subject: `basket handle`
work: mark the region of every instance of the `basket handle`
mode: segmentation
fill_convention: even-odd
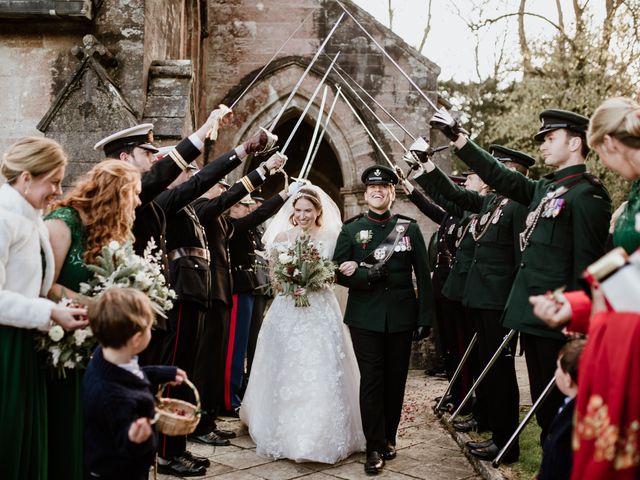
[[[201,402],[199,393],[197,389],[193,383],[188,379],[186,379],[182,382],[185,384],[193,391],[196,402],[196,406],[197,408],[195,412],[200,412],[201,408]],[[164,383],[159,386],[158,391],[155,397],[159,400],[162,398],[162,394],[169,383]],[[200,413],[196,413],[197,416]]]

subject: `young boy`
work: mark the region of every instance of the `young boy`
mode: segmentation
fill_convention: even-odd
[[[89,306],[88,313],[93,333],[100,345],[96,350],[89,364],[84,378],[83,393],[85,452],[85,462],[89,478],[142,480],[148,478],[149,469],[153,462],[157,446],[157,439],[150,421],[154,416],[154,397],[151,390],[160,383],[181,384],[186,378],[185,372],[179,368],[166,366],[138,367],[137,354],[144,350],[150,341],[154,312],[148,297],[142,292],[127,288],[108,288]]]
[[[586,340],[573,340],[564,345],[558,355],[555,377],[556,386],[566,397],[565,402],[551,424],[549,432],[543,446],[543,455],[541,467],[537,480],[567,480],[571,477],[572,459],[572,449],[571,445],[572,435],[572,425],[575,402],[575,397],[578,391],[577,379],[580,356],[586,343]]]

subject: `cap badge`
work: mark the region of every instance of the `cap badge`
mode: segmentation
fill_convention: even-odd
[[[381,247],[374,250],[374,258],[379,261],[383,260],[385,258],[386,254],[386,247]]]
[[[381,173],[380,169],[376,169],[373,173],[374,173],[374,175],[379,177],[381,174]]]

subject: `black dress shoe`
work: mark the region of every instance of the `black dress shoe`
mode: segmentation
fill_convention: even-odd
[[[389,442],[388,441],[386,448],[382,454],[382,458],[386,461],[395,459],[397,454],[395,445],[393,445]]]
[[[367,474],[372,475],[376,475],[381,472],[385,464],[384,459],[377,451],[371,451],[367,456],[366,462],[364,465],[364,469]]]
[[[494,443],[492,439],[490,439],[483,441],[479,442],[471,441],[466,442],[465,445],[468,449],[473,450],[481,448],[485,448],[490,446]]]
[[[194,463],[180,457],[175,457],[170,460],[164,460],[158,457],[158,472],[161,473],[181,477],[202,476],[206,474],[206,468],[201,466],[197,467]]]
[[[487,427],[479,424],[475,418],[472,417],[466,420],[454,421],[453,423],[453,427],[456,431],[461,432],[472,432],[470,431],[482,432],[487,430]]]
[[[225,439],[229,439],[236,438],[236,433],[232,431],[215,428],[214,427],[213,432],[219,437]]]
[[[472,455],[482,460],[491,460],[495,459],[500,451],[500,448],[494,443],[486,447],[475,449],[471,449],[470,452]],[[519,456],[519,452],[517,451],[510,451],[506,453],[501,462],[507,464],[513,463],[518,461]]]
[[[179,457],[184,460],[192,462],[196,466],[201,466],[207,468],[212,464],[208,458],[202,456],[196,455],[186,449],[185,452]]]
[[[212,432],[202,435],[195,435],[189,436],[189,439],[196,442],[208,445],[217,446],[226,446],[230,445],[230,440],[220,437],[214,432]]]

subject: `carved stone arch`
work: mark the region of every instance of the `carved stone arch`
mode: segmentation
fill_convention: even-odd
[[[243,96],[234,108],[234,124],[221,132],[216,147],[216,153],[220,153],[239,144],[262,127],[269,126],[277,116],[289,95],[302,75],[307,64],[300,57],[289,57],[275,62],[262,74],[262,78],[256,82]],[[358,212],[359,207],[354,199],[353,195],[361,191],[360,172],[371,164],[384,162],[362,126],[345,103],[339,98],[324,136],[337,158],[343,181],[341,192],[344,202],[345,215],[349,216]],[[298,117],[303,111],[324,73],[324,69],[313,67],[294,96],[280,120],[279,125],[294,117]],[[386,148],[386,141],[378,126],[354,100],[350,101],[367,127]],[[223,103],[230,104],[242,92],[255,76],[259,69],[243,78],[240,84],[226,95]],[[305,120],[309,125],[314,126],[318,115],[322,89],[308,111]],[[243,171],[234,171],[229,180],[235,180],[251,166],[245,165]],[[332,101],[334,93],[330,92],[327,97],[325,115]],[[330,75],[326,83],[333,87],[335,81]],[[287,138],[281,138],[278,145],[283,146]]]

